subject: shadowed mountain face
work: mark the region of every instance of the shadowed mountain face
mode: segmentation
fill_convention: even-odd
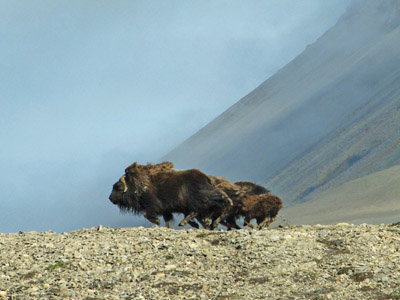
[[[166,156],[163,158],[173,161],[178,168],[198,167],[212,174],[224,175],[233,180],[243,179],[256,181],[267,185],[273,192],[283,197],[286,206],[315,198],[324,190],[400,163],[400,2],[396,0],[355,0],[335,25],[313,44],[307,47],[304,52],[249,94]]]

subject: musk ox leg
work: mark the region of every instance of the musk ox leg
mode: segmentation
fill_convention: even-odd
[[[213,220],[209,228],[208,229],[212,230],[216,228],[223,220],[221,217],[222,216],[219,216]]]
[[[264,221],[260,223],[258,227],[260,228],[258,229],[264,228],[268,228],[270,224],[276,220],[276,216],[274,217],[267,217]]]
[[[221,221],[221,222],[220,224],[226,227],[227,227],[227,231],[231,231],[232,229],[232,227],[234,227],[232,224],[226,221]]]
[[[185,217],[179,224],[179,226],[185,226],[186,224],[197,216],[197,212],[192,212],[187,215],[185,215]]]
[[[160,221],[158,217],[153,215],[150,215],[146,213],[144,213],[144,217],[150,221],[152,223],[158,225],[160,225]]]
[[[264,220],[261,220],[257,219],[258,229],[261,230],[264,226],[268,227],[269,226],[268,222],[269,224],[270,219],[271,218],[268,217],[264,218]]]
[[[197,216],[196,219],[199,224],[201,224],[204,229],[209,229],[210,223],[211,223],[211,219],[208,217],[204,218],[204,219],[201,217]]]
[[[227,218],[226,220],[222,221],[221,222],[222,225],[226,226],[228,231],[232,229],[233,228],[237,229],[241,229],[242,228],[238,226],[234,218],[232,217]]]
[[[230,210],[228,209],[224,209],[220,215],[217,218],[213,219],[213,221],[209,229],[213,230],[214,229],[229,216]]]
[[[188,224],[193,227],[197,229],[199,229],[199,224],[197,222],[193,221],[188,221]]]
[[[202,220],[202,226],[206,229],[208,229],[210,226],[211,222],[211,218],[210,217],[205,217],[203,222]]]
[[[233,228],[237,229],[241,229],[241,227],[237,225],[236,221],[234,220],[236,219],[231,218],[233,219],[229,219],[228,224],[229,225]]]
[[[165,213],[164,215],[163,213],[163,218],[165,222],[167,228],[170,228],[170,222],[173,218],[173,215],[170,213]]]
[[[247,226],[251,228],[255,228],[254,227],[250,222],[251,219],[247,218],[245,218],[244,223],[245,224],[242,226]]]
[[[268,228],[270,224],[276,220],[276,217],[269,217],[265,218],[259,225],[258,223],[258,228],[260,229],[264,228]]]

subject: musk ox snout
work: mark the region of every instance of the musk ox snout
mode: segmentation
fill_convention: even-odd
[[[109,197],[109,199],[113,204],[117,204],[119,202],[119,198],[116,194],[115,196],[114,190],[113,190]]]
[[[113,204],[117,204],[118,202],[117,198],[115,196],[114,197],[112,193],[109,197],[109,199]]]
[[[123,195],[128,191],[128,187],[126,181],[125,176],[122,176],[117,183],[114,184],[113,187],[112,191],[109,197],[109,199],[113,204],[117,204],[121,202],[123,198]]]

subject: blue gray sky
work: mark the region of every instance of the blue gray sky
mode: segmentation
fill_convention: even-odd
[[[53,230],[58,232],[100,225],[116,227],[124,226],[151,225],[141,218],[121,214],[108,200],[112,185],[123,173],[125,167],[134,161],[142,163],[155,162],[252,90],[296,56],[334,24],[349,4],[349,0],[284,0],[250,1],[227,0],[211,1],[198,0],[172,1],[156,0],[140,1],[77,1],[10,1],[0,0],[0,175],[0,232],[35,231]]]

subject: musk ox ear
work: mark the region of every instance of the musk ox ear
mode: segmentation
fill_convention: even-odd
[[[125,174],[134,173],[136,173],[138,170],[137,162],[134,162],[134,163],[130,165],[130,166],[125,169]]]

